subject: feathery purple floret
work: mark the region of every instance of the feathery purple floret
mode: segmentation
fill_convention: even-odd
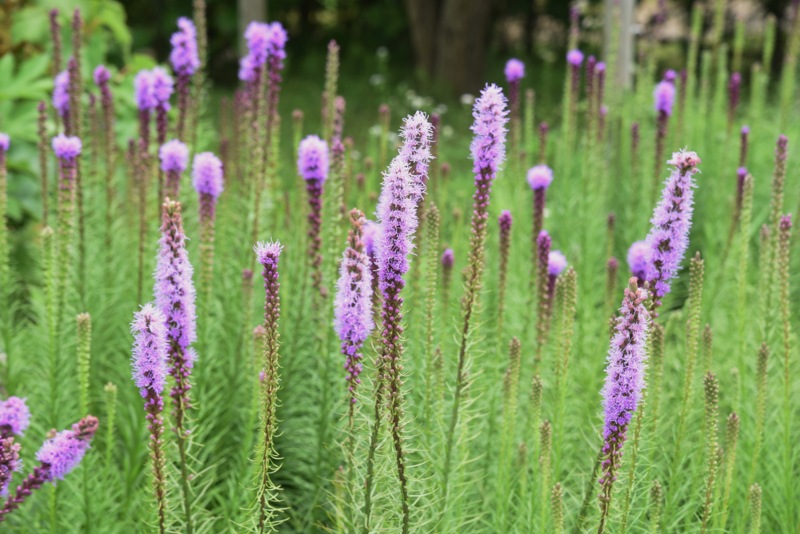
[[[521,60],[514,58],[508,60],[505,66],[504,72],[507,82],[512,83],[518,82],[525,77],[525,65]]]
[[[449,269],[453,267],[455,261],[454,252],[452,248],[448,248],[443,251],[441,258],[441,262],[444,267]]]
[[[52,101],[54,107],[58,113],[59,116],[63,118],[69,114],[70,105],[69,84],[70,86],[69,72],[66,69],[57,75],[54,82]]]
[[[72,429],[61,431],[52,438],[45,441],[36,455],[37,460],[48,467],[46,476],[48,481],[61,480],[73,469],[79,464],[86,452],[90,447],[90,443],[98,427],[98,421],[95,417],[87,416],[79,422],[73,425]]]
[[[159,150],[159,155],[161,163],[161,169],[165,172],[171,172],[182,173],[186,168],[188,163],[189,151],[187,146],[179,140],[170,140],[161,146]]]
[[[73,136],[67,136],[63,134],[60,134],[52,139],[52,147],[56,156],[61,159],[67,161],[73,161],[80,155],[82,148],[82,144],[80,138]]]
[[[652,253],[649,245],[644,239],[633,243],[629,248],[627,255],[627,261],[632,275],[638,278],[641,283],[648,281],[650,279],[652,266]]]
[[[374,326],[371,307],[372,292],[370,264],[368,256],[364,253],[348,248],[343,256],[343,260],[340,264],[340,275],[335,303],[335,328],[341,340],[359,346],[367,339]]]
[[[264,267],[277,270],[278,263],[283,247],[280,242],[274,241],[276,242],[259,242],[254,247],[258,262]]]
[[[178,31],[172,34],[170,41],[172,48],[170,55],[170,61],[175,72],[180,75],[191,76],[200,66],[200,60],[198,55],[196,29],[194,23],[189,19],[185,17],[180,17],[177,22],[178,27]]]
[[[243,81],[255,82],[260,74],[267,59],[270,35],[271,31],[269,25],[265,23],[253,21],[249,23],[244,34],[248,49],[248,53],[240,60],[239,78]]]
[[[288,34],[282,24],[278,22],[268,23],[268,32],[266,49],[268,59],[277,63],[271,64],[269,68],[276,68],[281,69],[283,65],[282,61],[286,58],[285,48],[288,38]]]
[[[13,396],[0,403],[0,436],[5,437],[12,435],[22,435],[29,425],[31,416],[30,411],[26,404],[26,399]]]
[[[567,260],[563,253],[558,250],[554,250],[549,253],[548,258],[548,274],[551,276],[557,276],[563,272],[566,268],[568,264]]]
[[[470,146],[473,163],[473,171],[476,175],[476,182],[483,177],[491,182],[499,167],[505,159],[505,136],[508,111],[506,107],[506,99],[498,85],[491,84],[486,86],[482,91],[480,96],[475,102],[473,109],[474,122],[470,129],[475,134]],[[484,201],[488,203],[488,198]]]
[[[132,360],[132,369],[133,379],[140,391],[140,395],[145,399],[150,394],[160,395],[163,391],[166,384],[167,369],[167,352],[166,321],[164,315],[152,304],[148,303],[143,306],[140,311],[136,312],[131,327],[131,331],[134,336],[134,340]]]
[[[424,187],[428,177],[428,165],[433,156],[431,152],[431,144],[433,136],[433,128],[426,115],[418,110],[415,114],[404,118],[400,133],[403,142],[399,151],[399,157],[407,163],[412,177],[420,184],[418,201],[424,193]]]
[[[10,138],[8,134],[0,132],[0,151],[5,152],[7,152],[10,146]]]
[[[329,167],[329,160],[327,143],[316,135],[309,135],[300,142],[298,150],[298,172],[304,180],[317,180],[322,183],[327,179]]]
[[[551,168],[546,165],[543,164],[532,167],[527,174],[527,180],[532,190],[541,189],[547,189],[553,181],[553,172]]]
[[[657,84],[654,93],[654,104],[655,110],[668,116],[671,116],[675,97],[675,89],[674,85],[671,81],[663,80]]]
[[[579,67],[582,63],[584,58],[584,54],[578,49],[573,49],[568,52],[566,57],[569,64],[575,67]]]
[[[674,83],[677,77],[677,74],[675,70],[671,69],[667,69],[664,73],[664,74],[662,79],[667,82],[672,83]]]
[[[93,73],[93,77],[94,81],[97,86],[101,86],[108,82],[111,76],[108,68],[101,64],[96,67]]]
[[[214,198],[218,198],[222,192],[224,187],[223,182],[223,171],[222,162],[212,152],[202,152],[194,156],[192,173],[194,189],[200,194],[209,195]]]
[[[377,215],[383,229],[377,252],[380,286],[381,291],[385,296],[387,291],[396,293],[405,285],[402,277],[407,272],[409,264],[408,256],[414,248],[413,237],[418,225],[415,199],[419,197],[420,184],[413,178],[408,165],[402,158],[396,157],[391,163],[388,170],[384,175],[383,185],[377,208]]]
[[[141,111],[148,111],[156,108],[158,103],[154,95],[153,80],[153,74],[151,71],[143,70],[136,74],[134,81],[135,101],[137,108]]]
[[[697,165],[701,162],[696,153],[682,150],[673,154],[668,163],[675,167],[666,182],[662,195],[651,220],[652,227],[646,241],[652,253],[652,280],[655,284],[653,291],[656,307],[660,298],[670,291],[670,282],[676,275],[689,243],[689,234],[693,209],[693,190],[695,186],[694,174],[698,172]]]
[[[645,305],[648,295],[646,289],[637,287],[637,280],[633,277],[623,299],[622,305],[608,353],[605,384],[602,391],[604,412],[604,435],[602,474],[600,484],[604,489],[603,501],[610,497],[610,488],[615,478],[616,466],[626,435],[628,425],[638,406],[645,383],[645,370],[647,358],[646,348],[650,316]]]
[[[506,233],[510,232],[513,222],[512,213],[508,210],[503,210],[499,216],[498,219],[499,226],[501,230],[501,233]]]
[[[170,100],[174,87],[174,81],[167,71],[161,67],[154,67],[151,72],[152,95],[155,102],[155,107],[159,108],[166,111],[170,110]]]

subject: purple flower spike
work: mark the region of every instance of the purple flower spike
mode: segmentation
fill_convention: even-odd
[[[676,275],[689,243],[689,234],[693,209],[693,192],[695,185],[694,175],[698,172],[697,166],[701,161],[695,152],[679,151],[667,162],[675,167],[666,181],[661,198],[651,220],[652,227],[646,241],[652,253],[652,280],[655,284],[653,291],[654,310],[660,303],[660,299],[670,291],[670,281]]]
[[[44,466],[48,467],[46,481],[63,480],[65,476],[79,464],[88,449],[99,425],[97,418],[91,416],[87,416],[79,422],[73,425],[72,429],[59,432],[56,436],[45,441],[36,455],[37,460]]]
[[[52,101],[54,107],[62,119],[68,116],[70,106],[69,104],[70,100],[69,89],[70,81],[68,71],[64,70],[57,75],[54,82]]]
[[[7,152],[10,146],[10,138],[8,134],[0,132],[0,151],[5,152]]]
[[[182,173],[186,168],[188,163],[189,151],[187,146],[179,140],[171,140],[161,146],[159,150],[159,155],[161,163],[161,169],[166,172]]]
[[[663,76],[663,80],[670,83],[674,83],[677,77],[677,73],[672,69],[669,69],[665,71]]]
[[[455,261],[454,252],[452,248],[448,248],[444,250],[444,251],[441,257],[441,262],[443,266],[448,269],[453,267]]]
[[[212,152],[203,152],[194,156],[192,173],[194,189],[201,195],[209,195],[215,199],[219,197],[223,190],[223,169],[222,162]]]
[[[527,180],[532,190],[543,189],[547,189],[553,181],[553,171],[546,165],[541,164],[533,167],[527,172]]]
[[[417,202],[421,199],[428,176],[428,165],[432,158],[431,145],[433,134],[433,128],[426,115],[419,111],[412,115],[404,118],[400,134],[403,142],[398,155],[408,164],[414,180],[418,183],[419,187]]]
[[[508,210],[503,210],[498,218],[498,221],[501,232],[507,233],[510,232],[513,222],[512,213]]]
[[[288,38],[288,34],[282,24],[278,22],[275,22],[268,24],[267,53],[270,59],[276,59],[281,62],[286,57],[285,48]],[[280,63],[277,68],[282,68],[282,63]],[[271,65],[272,67],[276,65]]]
[[[600,498],[603,516],[607,515],[613,483],[616,478],[617,470],[629,423],[637,409],[645,382],[644,374],[647,358],[646,349],[650,316],[645,306],[648,294],[644,288],[637,287],[637,280],[632,278],[625,294],[608,352],[605,385],[602,391],[604,411],[604,444],[602,450],[602,474],[599,481],[602,491]]]
[[[101,86],[109,82],[111,76],[109,70],[103,65],[98,65],[95,69],[93,75],[94,82],[97,86]]]
[[[239,76],[240,80],[250,82],[256,82],[260,75],[267,60],[269,41],[271,32],[268,24],[260,22],[253,21],[248,26],[244,34],[248,49],[248,53],[241,59],[240,64]]]
[[[144,398],[154,394],[159,397],[166,386],[167,366],[167,352],[166,321],[164,315],[152,304],[148,303],[143,306],[140,311],[136,312],[131,327],[131,331],[135,338],[133,347],[132,366],[133,379],[140,391],[140,395]]]
[[[153,81],[153,72],[142,69],[136,76],[134,80],[135,100],[137,108],[141,111],[149,111],[155,109],[158,103],[154,94]]]
[[[276,242],[260,242],[255,245],[254,250],[256,254],[258,262],[267,269],[277,269],[278,263],[283,247],[279,242],[275,241]]]
[[[513,58],[508,60],[505,66],[504,72],[507,82],[512,83],[518,82],[525,77],[525,65],[521,60]]]
[[[654,102],[655,110],[668,116],[671,116],[675,97],[675,88],[672,82],[664,80],[658,83],[654,91]]]
[[[26,404],[26,399],[13,396],[0,403],[0,436],[5,437],[12,435],[22,435],[28,427],[30,423],[30,411]]]
[[[649,280],[652,264],[652,255],[651,250],[646,241],[642,240],[633,243],[630,247],[627,254],[627,261],[632,275],[638,278],[640,285]]]
[[[595,74],[598,74],[605,73],[606,69],[606,65],[604,62],[600,61],[595,66]]]
[[[69,137],[63,134],[60,134],[52,139],[52,145],[55,155],[60,159],[65,161],[72,162],[80,155],[82,149],[82,145],[81,141],[78,137],[70,136]]]
[[[480,96],[475,102],[473,110],[474,123],[470,128],[474,134],[470,147],[473,164],[473,172],[477,173],[476,182],[482,182],[488,179],[490,186],[495,174],[505,158],[505,140],[507,117],[506,100],[500,88],[494,84],[485,86]],[[488,197],[484,200],[488,203]]]
[[[568,52],[566,57],[569,64],[575,67],[579,67],[583,63],[584,55],[579,49],[573,49]]]
[[[21,471],[21,462],[19,457],[20,445],[15,442],[13,437],[8,437],[4,438],[0,438],[0,497],[8,497],[8,488],[14,472]]]
[[[563,253],[557,250],[549,252],[548,259],[548,274],[551,276],[557,276],[563,272],[566,268],[568,264],[567,260]]]
[[[161,67],[155,67],[151,72],[152,95],[155,101],[155,107],[167,111],[170,109],[170,100],[174,87],[174,82],[171,76]]]
[[[322,183],[327,179],[329,167],[328,148],[325,141],[315,135],[309,135],[300,142],[298,150],[298,172],[305,181],[316,180]]]
[[[191,76],[200,66],[200,60],[198,55],[196,29],[194,24],[189,18],[181,17],[177,20],[178,31],[171,36],[170,41],[172,48],[170,55],[170,61],[175,72],[180,75]]]

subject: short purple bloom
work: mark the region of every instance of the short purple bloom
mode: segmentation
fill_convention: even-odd
[[[741,127],[741,134],[744,135],[748,135],[750,131],[750,130],[749,126],[745,125]]]
[[[69,430],[61,431],[52,438],[45,441],[36,455],[37,460],[48,467],[47,472],[48,482],[62,479],[79,464],[86,452],[90,447],[90,443],[98,427],[98,420],[91,416],[87,416]]]
[[[512,213],[508,210],[503,210],[499,216],[498,221],[501,231],[509,232],[512,226],[513,222]]]
[[[30,411],[26,404],[26,399],[13,396],[0,403],[0,436],[15,435],[22,435],[28,427],[30,423]]]
[[[162,145],[159,150],[159,155],[161,163],[161,169],[165,172],[173,172],[182,173],[186,168],[188,164],[189,151],[187,146],[179,140],[171,140]]]
[[[606,65],[603,61],[599,62],[595,65],[595,73],[604,73],[606,70]]]
[[[185,17],[180,17],[177,22],[178,27],[178,31],[172,34],[170,41],[172,48],[170,55],[170,61],[175,72],[179,75],[184,75],[191,76],[200,66],[200,60],[198,55],[196,29],[194,23],[189,19]]]
[[[80,155],[82,148],[82,144],[80,138],[73,136],[67,136],[62,133],[53,138],[52,143],[52,147],[55,153],[56,157],[66,160],[71,161],[75,160]]]
[[[222,163],[212,152],[202,152],[194,156],[192,173],[193,181],[193,185],[196,191],[201,194],[207,194],[215,198],[219,197],[223,189],[223,170]]]
[[[631,273],[641,281],[644,282],[650,280],[651,270],[652,254],[649,246],[646,241],[642,240],[633,243],[630,247],[627,254],[627,260]]]
[[[554,250],[549,253],[548,258],[548,274],[551,276],[558,276],[567,267],[568,263],[566,258],[563,253],[557,250]]]
[[[161,67],[155,67],[151,72],[152,93],[156,103],[156,107],[168,111],[170,108],[170,99],[173,92],[174,84],[172,77],[168,74],[166,70]]]
[[[167,364],[167,350],[166,321],[164,315],[153,304],[149,303],[143,306],[140,311],[136,312],[131,327],[131,331],[134,336],[132,363],[132,369],[133,379],[140,391],[140,395],[145,399],[150,392],[160,395],[165,388],[168,369]]]
[[[668,116],[671,116],[675,97],[675,88],[673,83],[668,81],[661,81],[656,86],[654,93],[654,102],[655,110]]]
[[[8,134],[0,132],[0,151],[7,152],[10,146],[10,138]]]
[[[109,81],[111,76],[109,70],[105,66],[101,64],[96,67],[93,74],[93,78],[96,85],[101,86]]]
[[[525,65],[521,60],[514,58],[508,60],[505,66],[504,72],[507,82],[512,83],[519,82],[525,75]]]
[[[448,248],[444,250],[444,251],[441,257],[441,261],[442,265],[446,268],[452,268],[455,261],[454,252],[452,248]]]
[[[136,74],[134,81],[135,99],[137,108],[141,111],[148,111],[154,109],[158,103],[154,95],[153,80],[153,75],[151,71],[143,70]]]
[[[579,67],[582,63],[584,58],[584,54],[578,49],[573,49],[568,52],[566,57],[569,64],[575,67]]]
[[[243,81],[253,82],[257,80],[258,74],[263,68],[267,59],[270,35],[272,33],[268,24],[260,22],[252,21],[248,26],[244,34],[248,49],[248,53],[241,59],[240,63],[239,78]]]
[[[551,168],[546,165],[543,164],[532,167],[527,174],[527,180],[532,190],[543,189],[547,189],[553,181],[553,172]]]
[[[672,69],[669,69],[665,71],[663,76],[663,80],[667,82],[674,83],[677,77],[677,73]]]
[[[70,108],[70,101],[69,88],[70,82],[68,70],[64,70],[57,75],[54,82],[54,86],[52,100],[53,105],[61,118],[66,117]]]
[[[258,262],[263,266],[268,267],[274,267],[277,271],[277,266],[283,247],[280,242],[275,241],[273,242],[258,242],[254,247]]]
[[[298,172],[304,180],[318,180],[323,183],[327,178],[329,166],[328,149],[326,142],[315,135],[309,135],[300,142],[298,150]]]

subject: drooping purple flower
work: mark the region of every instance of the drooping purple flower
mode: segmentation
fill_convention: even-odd
[[[600,499],[604,518],[610,503],[612,485],[615,480],[629,423],[638,406],[645,383],[645,370],[647,358],[646,349],[650,315],[644,305],[649,295],[644,288],[639,288],[637,279],[632,278],[625,292],[615,330],[608,352],[605,384],[602,391],[604,412],[604,444],[602,450],[602,473],[599,482],[602,489]]]
[[[67,136],[63,134],[60,134],[52,139],[52,146],[56,157],[65,162],[74,162],[81,152],[82,148],[82,144],[80,138],[73,136]]]
[[[54,82],[52,101],[54,107],[61,118],[64,119],[68,116],[70,107],[70,97],[69,90],[70,80],[68,71],[64,70],[57,75]]]
[[[549,253],[548,258],[548,274],[551,276],[558,276],[567,267],[568,263],[566,258],[562,252],[558,250],[554,250]]]
[[[361,349],[374,327],[372,305],[372,272],[370,259],[365,252],[362,237],[362,230],[364,222],[363,213],[354,209],[351,213],[352,228],[348,238],[348,247],[344,252],[340,267],[340,274],[334,306],[334,325],[341,342],[341,350],[346,359],[344,367],[347,373],[346,379],[349,385],[351,404],[355,402],[355,389],[360,382],[359,376],[363,367],[361,361]]]
[[[644,240],[631,243],[627,255],[627,261],[632,275],[636,277],[639,281],[640,285],[649,280],[651,275],[652,265],[652,253],[649,244]]]
[[[156,67],[152,69],[150,78],[152,89],[152,95],[155,103],[154,107],[168,111],[170,108],[170,100],[174,87],[174,81],[164,68],[160,67]]]
[[[0,438],[0,497],[4,497],[8,496],[8,488],[14,473],[20,471],[21,467],[21,462],[19,457],[20,445],[15,442],[14,438],[9,436]]]
[[[132,371],[133,379],[143,398],[150,396],[160,396],[166,384],[167,369],[167,353],[166,320],[163,314],[153,304],[147,303],[134,315],[134,319],[131,325],[131,332],[134,336],[134,342],[132,354]]]
[[[533,167],[527,172],[527,180],[532,190],[543,189],[547,189],[553,181],[553,171],[546,165],[541,164]]]
[[[664,186],[662,197],[655,209],[651,221],[652,227],[646,239],[652,254],[652,273],[654,310],[660,303],[660,299],[669,292],[671,279],[676,275],[689,243],[689,234],[693,209],[693,199],[695,183],[694,174],[698,172],[697,166],[701,161],[696,153],[682,150],[674,153],[668,164],[675,166]]]
[[[443,251],[441,258],[441,262],[442,266],[446,269],[451,269],[454,265],[455,260],[453,248],[448,248]]]
[[[177,74],[191,76],[200,66],[200,61],[198,53],[196,29],[194,23],[189,19],[185,17],[180,17],[177,22],[178,31],[172,34],[170,41],[172,48],[170,55],[170,62],[174,70]]]
[[[224,189],[223,178],[223,169],[222,162],[211,152],[203,152],[195,155],[193,162],[192,176],[194,189],[201,195],[208,195],[214,199],[218,198]]]
[[[136,76],[134,80],[135,100],[136,105],[139,111],[149,111],[155,109],[158,103],[155,97],[153,85],[153,72],[146,70],[141,70]]]
[[[669,116],[672,114],[675,96],[675,87],[673,83],[664,79],[656,85],[654,92],[654,105],[656,112]]]
[[[96,67],[93,73],[93,77],[95,84],[99,87],[109,82],[111,77],[110,73],[107,67],[101,64]]]
[[[5,437],[12,435],[22,435],[28,427],[30,423],[30,411],[26,404],[26,399],[13,396],[0,403],[0,436]]]
[[[6,133],[0,132],[0,151],[5,152],[9,151],[10,143],[10,138],[8,134]]]
[[[512,83],[518,82],[525,77],[525,65],[521,60],[514,58],[508,60],[505,66],[504,72],[507,82]]]
[[[327,143],[316,135],[309,135],[300,142],[298,150],[298,172],[305,181],[315,180],[323,184],[328,177],[329,165],[328,150]]]
[[[259,78],[267,59],[269,43],[271,32],[269,25],[262,22],[253,21],[249,23],[244,35],[248,49],[248,53],[241,59],[240,63],[239,76],[240,80],[248,82],[254,82]]]
[[[568,52],[566,57],[569,64],[575,67],[580,67],[583,62],[584,54],[578,49],[573,49]]]
[[[187,146],[177,139],[173,139],[162,145],[159,150],[159,155],[161,163],[161,168],[166,172],[172,171],[181,173],[186,169],[188,162],[189,151]]]
[[[66,475],[79,464],[88,449],[99,425],[98,419],[92,416],[87,416],[72,426],[72,429],[59,432],[52,438],[45,441],[37,453],[36,458],[43,466],[47,467],[47,481],[63,480]]]

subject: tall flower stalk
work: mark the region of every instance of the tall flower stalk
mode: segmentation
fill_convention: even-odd
[[[668,125],[670,116],[672,115],[675,97],[674,76],[674,72],[667,71],[672,72],[672,76],[665,75],[663,80],[657,84],[654,92],[655,110],[657,114],[656,143],[654,166],[654,179],[652,191],[652,203],[655,204],[656,196],[658,192],[658,185],[660,181],[664,148],[668,131]]]
[[[10,284],[9,275],[10,271],[9,260],[8,226],[7,215],[7,154],[10,144],[9,135],[0,132],[0,303],[4,309],[0,313],[3,331],[3,349],[8,353],[10,349],[9,345],[10,339],[10,322],[9,303]],[[9,372],[6,367],[6,375]]]
[[[529,169],[527,176],[527,181],[533,192],[533,208],[532,233],[533,239],[531,256],[532,274],[530,288],[532,290],[537,287],[539,282],[537,274],[538,272],[538,238],[543,228],[543,223],[546,199],[546,193],[553,180],[553,171],[546,165],[541,164]]]
[[[500,88],[495,85],[488,85],[483,89],[479,98],[475,101],[473,112],[474,121],[471,129],[475,135],[470,147],[472,156],[475,187],[471,220],[470,252],[467,266],[465,288],[462,303],[463,324],[461,330],[456,379],[452,411],[446,439],[442,489],[444,494],[443,505],[446,509],[449,487],[450,473],[454,442],[458,423],[462,394],[467,381],[465,369],[472,316],[478,301],[485,259],[484,254],[489,205],[492,185],[499,167],[505,159],[505,152],[507,113],[506,99]]]
[[[166,198],[162,208],[161,236],[155,276],[155,289],[156,305],[164,316],[167,332],[169,373],[175,380],[169,396],[173,399],[173,417],[180,464],[185,526],[189,534],[193,531],[192,510],[192,497],[189,483],[192,478],[188,464],[187,445],[189,431],[186,427],[186,418],[191,405],[189,392],[191,388],[190,378],[196,355],[191,345],[196,339],[195,289],[192,280],[193,270],[186,250],[180,203]]]
[[[263,358],[262,405],[261,422],[263,433],[259,462],[258,509],[258,531],[262,532],[275,530],[275,516],[277,511],[274,505],[279,489],[271,479],[271,474],[277,469],[274,439],[277,428],[276,410],[278,401],[277,394],[279,387],[279,333],[278,326],[280,315],[280,287],[278,265],[283,246],[277,242],[260,242],[255,247],[256,256],[263,269],[262,273],[265,291],[263,350]]]
[[[189,150],[185,144],[178,140],[170,140],[159,147],[160,168],[166,175],[165,187],[163,191],[164,197],[169,199],[178,200],[180,196],[180,182],[182,173],[186,170],[188,164]]]
[[[133,347],[132,366],[133,379],[143,399],[150,436],[149,443],[154,495],[158,517],[159,532],[163,534],[167,531],[167,504],[165,466],[165,453],[163,447],[164,422],[162,415],[164,405],[162,395],[166,384],[167,370],[167,328],[165,316],[153,304],[146,304],[135,314],[131,329],[135,339]]]
[[[513,58],[508,60],[505,66],[504,72],[508,86],[508,99],[510,111],[510,144],[511,148],[510,152],[510,156],[516,169],[521,164],[520,157],[521,139],[522,127],[520,113],[520,84],[525,75],[525,66],[523,62],[518,59]]]
[[[99,87],[101,96],[103,139],[103,149],[105,168],[105,200],[106,204],[105,215],[105,245],[110,251],[112,231],[114,195],[113,185],[116,150],[114,131],[115,111],[114,102],[109,83],[111,76],[107,68],[100,64],[95,70],[93,75],[95,83]]]
[[[223,177],[223,164],[212,152],[203,152],[194,156],[192,171],[193,185],[199,197],[200,246],[201,264],[201,276],[203,295],[202,303],[206,310],[209,308],[213,286],[215,231],[216,207],[219,197],[224,190]]]
[[[194,23],[188,18],[182,17],[177,20],[178,31],[172,34],[170,41],[172,48],[170,55],[170,62],[177,77],[178,109],[179,113],[176,134],[179,139],[185,139],[185,126],[191,98],[191,89],[190,84],[192,77],[201,65],[200,58],[198,52],[197,33]]]
[[[502,336],[504,314],[505,310],[505,300],[507,285],[508,262],[511,240],[511,232],[513,219],[510,211],[504,210],[498,218],[498,223],[500,232],[499,243],[499,264],[498,297],[498,331]]]
[[[647,357],[646,350],[650,316],[645,304],[649,293],[643,288],[638,287],[638,279],[631,278],[625,292],[615,330],[609,349],[606,379],[603,391],[605,416],[604,443],[602,450],[600,508],[601,515],[598,528],[598,534],[602,534],[610,511],[613,484],[616,479],[622,455],[622,448],[627,435],[628,426],[639,404],[645,384],[644,373]]]
[[[308,199],[308,205],[309,211],[307,217],[308,224],[307,235],[308,240],[307,253],[311,272],[312,286],[318,296],[323,298],[327,295],[327,291],[323,284],[322,259],[322,236],[321,232],[322,220],[322,196],[325,182],[328,177],[329,164],[328,147],[325,141],[314,135],[310,135],[303,139],[299,145],[297,166],[299,175],[305,182]]]

